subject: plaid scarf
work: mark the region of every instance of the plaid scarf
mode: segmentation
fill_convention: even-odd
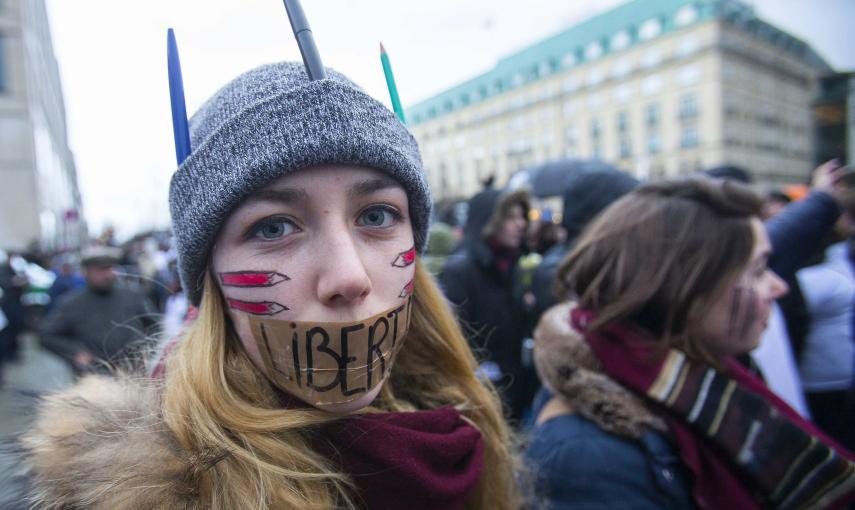
[[[651,401],[660,409],[677,447],[682,461],[694,475],[693,496],[699,508],[766,508],[791,509],[841,507],[847,502],[855,500],[855,465],[852,454],[834,443],[772,393],[764,384],[733,360],[728,360],[723,372],[693,360],[678,350],[657,351],[655,343],[643,332],[624,325],[612,324],[595,333],[585,331],[594,316],[593,312],[576,309],[571,312],[571,324],[584,334],[585,339],[608,375],[632,391]]]

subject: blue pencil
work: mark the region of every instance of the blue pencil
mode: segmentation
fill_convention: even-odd
[[[177,45],[173,29],[169,27],[167,37],[168,78],[173,126],[173,130],[177,162],[179,167],[191,153],[191,146],[185,102],[183,83]]]

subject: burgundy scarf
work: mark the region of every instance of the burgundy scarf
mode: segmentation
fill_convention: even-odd
[[[632,327],[612,324],[595,333],[585,331],[595,315],[591,312],[575,309],[571,313],[571,324],[584,335],[586,341],[608,375],[635,393],[644,397],[659,409],[675,441],[681,460],[694,476],[693,496],[699,508],[840,508],[847,502],[855,500],[855,465],[852,454],[836,444],[800,416],[755,377],[733,360],[728,360],[723,372],[694,361],[678,350],[657,351],[657,345],[644,333]]]
[[[510,248],[503,245],[496,240],[491,238],[487,242],[493,256],[492,261],[493,268],[501,275],[505,276],[508,272],[512,270],[517,261],[520,257],[522,251],[518,248]]]
[[[349,474],[356,487],[358,500],[363,508],[397,510],[462,509],[481,476],[484,445],[480,432],[463,418],[452,406],[437,409],[414,412],[380,413],[354,415],[323,425],[315,438],[315,446],[337,464],[341,472]],[[165,358],[178,342],[174,339],[164,349],[152,373],[154,379],[165,379]],[[279,391],[279,398],[285,408],[308,407],[305,403]]]
[[[414,510],[445,509],[462,509],[480,477],[483,465],[483,442],[479,431],[464,420],[453,407],[414,412],[363,414],[333,422],[324,426],[321,433],[324,441],[318,441],[318,448],[339,464],[341,471],[350,475],[357,488],[357,499],[365,509]]]

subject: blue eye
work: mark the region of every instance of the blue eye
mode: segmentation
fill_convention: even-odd
[[[401,216],[397,211],[387,206],[373,206],[363,211],[360,215],[358,220],[358,224],[369,227],[376,228],[385,228],[391,226],[400,220]]]
[[[267,241],[271,241],[280,239],[296,231],[297,227],[289,220],[282,218],[268,218],[256,223],[249,232],[248,236]]]

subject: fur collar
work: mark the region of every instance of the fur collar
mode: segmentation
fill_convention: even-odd
[[[95,509],[170,508],[193,509],[201,508],[200,496],[206,471],[224,457],[224,452],[188,452],[180,448],[162,419],[158,388],[125,378],[114,379],[92,375],[84,378],[73,387],[43,399],[34,424],[20,440],[29,470],[27,483],[30,508],[43,509],[89,508]]]
[[[583,335],[570,325],[570,312],[575,304],[567,302],[552,307],[542,317],[534,333],[535,339],[534,359],[539,377],[552,394],[564,398],[574,411],[597,424],[601,429],[621,436],[638,439],[649,430],[665,431],[666,427],[663,421],[646,407],[642,399],[626,389],[603,373],[601,365],[585,341]]]

